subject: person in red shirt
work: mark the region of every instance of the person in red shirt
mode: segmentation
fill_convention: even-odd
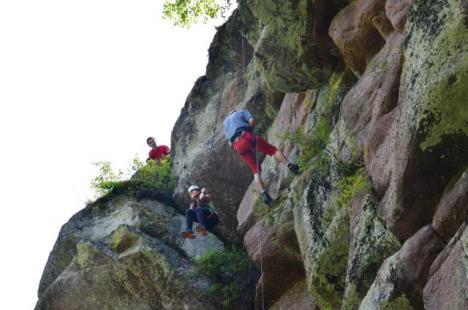
[[[155,160],[159,162],[163,159],[168,158],[170,155],[170,149],[168,146],[162,145],[157,145],[155,140],[152,136],[147,138],[147,143],[151,148],[147,161],[150,160]]]

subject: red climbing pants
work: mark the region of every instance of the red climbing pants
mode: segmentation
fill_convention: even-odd
[[[245,132],[233,143],[233,147],[240,156],[243,161],[247,164],[254,174],[256,174],[260,168],[260,164],[257,170],[256,151],[272,156],[277,152],[277,148],[269,143],[261,137],[257,135],[256,138],[256,143],[254,143],[254,138],[253,134],[247,131],[243,131]]]

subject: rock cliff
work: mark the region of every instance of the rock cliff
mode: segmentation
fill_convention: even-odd
[[[177,181],[171,198],[146,191],[120,189],[87,206],[63,226],[47,263],[40,285],[37,309],[441,309],[468,309],[468,1],[464,0],[342,0],[294,0],[280,1],[238,0],[238,7],[226,23],[219,28],[210,47],[206,74],[195,82],[172,132],[172,169]],[[248,108],[258,119],[257,131],[301,165],[301,176],[293,176],[270,156],[262,162],[262,175],[275,202],[271,208],[259,202],[252,174],[224,141],[222,123],[230,110]],[[194,183],[209,187],[222,222],[210,237],[185,240],[180,237],[187,200],[186,187]],[[203,269],[203,262],[209,262],[216,270]]]

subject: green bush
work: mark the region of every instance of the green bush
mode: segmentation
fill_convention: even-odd
[[[414,309],[405,295],[403,294],[397,298],[392,301],[387,301],[381,306],[381,310],[412,310]]]
[[[368,179],[368,175],[365,168],[361,167],[352,175],[343,178],[338,181],[337,186],[339,190],[339,194],[336,201],[340,206],[345,208],[349,207],[351,200],[359,195],[363,194],[367,192],[371,189],[371,186]]]
[[[96,162],[92,164],[97,166],[99,171],[97,176],[91,180],[91,186],[95,191],[98,196],[101,196],[106,194],[112,190],[116,187],[121,187],[122,183],[123,172],[120,170],[116,172],[112,169],[110,162],[107,161],[103,162]]]
[[[235,302],[241,299],[242,292],[238,284],[248,278],[253,269],[252,265],[245,251],[234,247],[222,250],[214,250],[194,259],[194,276],[201,275],[206,277],[214,283],[208,288],[208,292],[214,296],[222,296],[223,300],[223,306],[226,308],[232,308]]]
[[[250,262],[245,251],[235,247],[222,250],[212,250],[201,256],[195,258],[196,267],[196,271],[210,278],[215,278],[221,274],[227,274],[230,276],[234,276],[250,267]]]
[[[305,103],[311,110],[311,120],[309,128],[301,127],[284,137],[299,147],[300,152],[298,163],[303,172],[310,169],[317,170],[324,176],[332,161],[338,161],[332,149],[328,147],[334,121],[334,116],[336,116],[343,98],[350,86],[354,84],[355,78],[353,74],[347,70],[339,71],[332,74],[328,80],[328,83],[306,96]]]
[[[254,211],[265,219],[267,224],[271,225],[274,223],[273,208],[263,203],[258,197],[253,206]]]
[[[329,167],[331,153],[326,147],[329,142],[331,129],[328,118],[323,117],[318,120],[317,124],[308,135],[303,127],[298,128],[297,130],[283,137],[290,140],[291,142],[299,147],[300,151],[298,159],[298,163],[302,171],[305,171],[311,169],[318,170],[318,172],[325,172]]]
[[[120,170],[116,172],[112,168],[110,162],[100,162],[92,163],[98,167],[98,175],[91,180],[91,185],[98,196],[103,196],[113,191],[119,191],[127,187],[131,192],[140,191],[156,191],[163,194],[169,194],[173,190],[175,183],[175,179],[172,173],[171,164],[169,160],[164,160],[159,163],[155,161],[150,161],[146,164],[139,160],[136,155],[129,169],[124,173]]]
[[[229,0],[165,0],[163,7],[163,18],[171,20],[176,25],[188,28],[193,24],[197,23],[201,20],[204,24],[210,19],[225,15],[224,14],[229,8],[231,4]]]
[[[172,173],[172,170],[170,160],[164,160],[159,163],[151,160],[145,165],[140,164],[136,163],[135,166],[137,169],[131,180],[139,183],[142,188],[152,190],[150,189],[160,190],[164,192],[168,192],[172,191],[175,185],[175,179]]]

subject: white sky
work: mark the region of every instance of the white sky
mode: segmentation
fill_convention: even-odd
[[[198,26],[188,30],[174,27],[170,22],[161,20],[162,0],[126,0],[41,0],[0,0],[0,199],[1,203],[0,244],[0,279],[1,288],[0,309],[32,309],[37,301],[36,292],[44,266],[62,225],[92,197],[88,182],[97,172],[92,163],[98,161],[111,161],[116,168],[127,168],[136,152],[145,160],[148,150],[145,140],[150,135],[154,135],[159,143],[170,145],[170,133],[195,79],[204,74],[207,61],[207,49],[215,32],[214,25]]]

